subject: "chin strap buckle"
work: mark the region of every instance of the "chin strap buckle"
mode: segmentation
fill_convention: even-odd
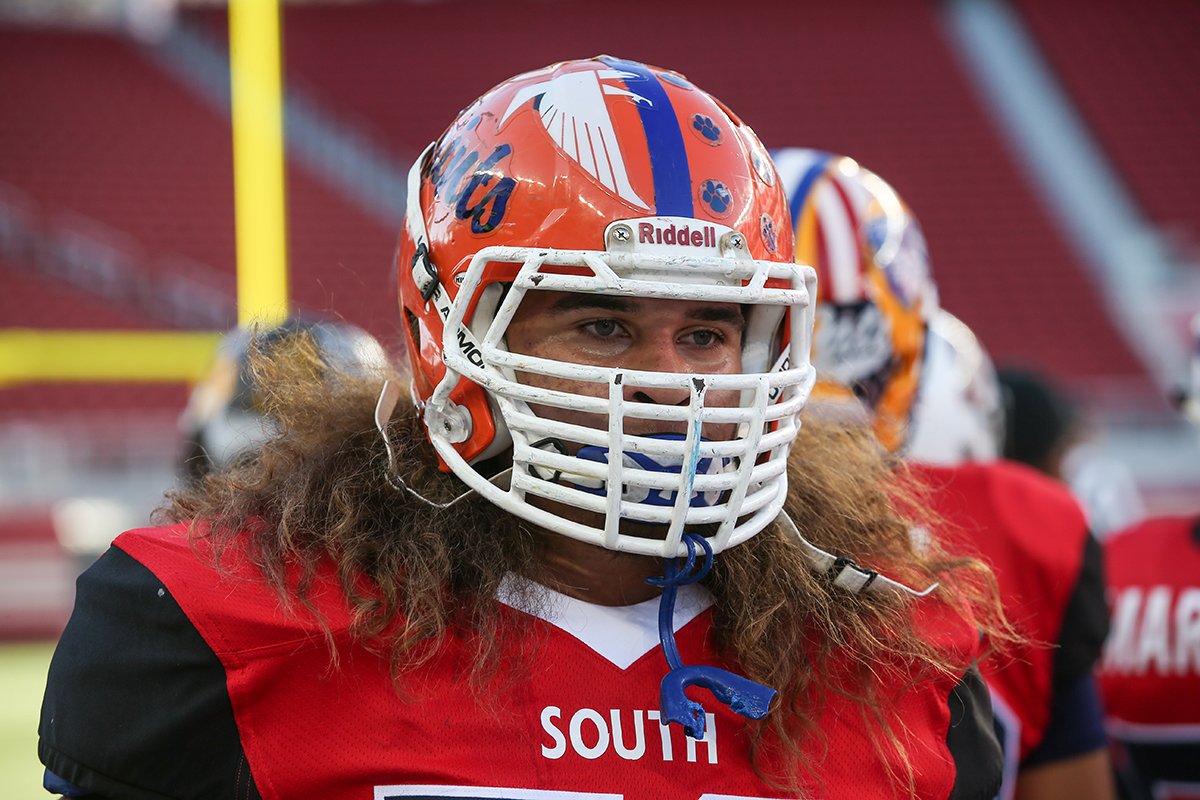
[[[424,301],[428,302],[437,290],[439,285],[438,275],[429,258],[429,250],[426,242],[421,241],[417,247],[412,259],[412,277]]]
[[[861,567],[852,559],[845,557],[836,557],[826,573],[832,580],[834,584],[853,593],[857,593],[867,590],[879,575],[876,571]]]
[[[918,597],[923,597],[933,592],[940,585],[935,582],[920,592],[875,571],[858,566],[854,560],[843,556],[836,556],[817,547],[806,540],[787,513],[781,511],[776,519],[783,529],[794,537],[802,549],[813,570],[829,577],[835,585],[854,593],[888,593]]]

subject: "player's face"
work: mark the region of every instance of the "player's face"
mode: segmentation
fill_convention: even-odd
[[[746,321],[738,304],[662,299],[632,298],[532,290],[525,295],[506,331],[508,350],[555,361],[641,371],[699,375],[728,374],[741,372],[741,346]],[[608,385],[525,372],[518,375],[523,383],[579,395],[607,397]],[[622,385],[625,402],[686,406],[691,398],[688,390],[645,387],[628,381]],[[531,403],[531,410],[540,417],[605,430],[609,419],[601,415]],[[622,422],[624,433],[636,436],[667,433],[686,434],[685,423],[643,419],[627,412]],[[533,496],[528,502],[584,524],[597,525],[601,515]],[[668,528],[624,519],[620,526],[622,535],[661,539]],[[734,424],[704,424],[700,435],[711,440],[731,440],[737,432]],[[737,391],[710,391],[705,395],[705,406],[736,406],[740,399]],[[562,444],[573,455],[581,445],[565,440]],[[549,540],[556,543],[564,537],[554,536]]]
[[[741,344],[746,321],[738,304],[665,299],[635,298],[548,291],[530,291],[524,296],[505,334],[510,351],[563,362],[632,370],[689,374],[728,374],[741,372]],[[522,372],[520,379],[527,384],[596,397],[607,396],[607,385]],[[685,405],[690,401],[688,390],[641,387],[624,385],[625,402]],[[602,429],[607,427],[607,420],[594,414],[536,405],[532,410],[540,416]],[[626,434],[684,433],[683,424],[629,418],[625,419]],[[736,391],[708,392],[705,406],[736,406],[739,399]],[[702,435],[712,440],[732,438],[732,426],[706,425]]]

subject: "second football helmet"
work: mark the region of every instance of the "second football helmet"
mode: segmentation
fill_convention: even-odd
[[[1191,320],[1192,343],[1188,384],[1181,402],[1181,408],[1186,417],[1194,424],[1200,427],[1200,313],[1196,313]]]
[[[884,445],[895,451],[903,446],[920,383],[928,326],[938,307],[937,289],[932,279],[924,237],[917,220],[890,185],[849,158],[797,147],[772,153],[789,199],[795,229],[797,262],[813,265],[818,272],[818,309],[812,356],[818,375],[818,391],[829,395],[849,390],[872,411],[877,434]]]
[[[788,205],[769,156],[752,131],[723,105],[676,73],[603,55],[594,59],[561,63],[505,81],[475,101],[419,159],[410,172],[407,215],[398,257],[400,304],[413,370],[413,397],[421,406],[431,440],[444,466],[497,505],[542,527],[612,549],[661,556],[685,555],[680,539],[685,525],[712,524],[711,545],[716,552],[751,537],[775,518],[786,495],[786,458],[815,375],[808,358],[816,274],[794,262]],[[525,297],[548,290],[610,296],[738,304],[745,317],[740,373],[708,375],[602,367],[535,357],[509,350],[506,332]],[[627,401],[630,385],[687,393],[679,405]],[[668,525],[663,539],[622,534],[622,520]],[[537,387],[529,377],[592,387],[588,392]],[[675,433],[658,437],[630,432],[654,419]],[[598,425],[571,424],[560,417],[578,411],[603,421]],[[490,480],[497,455],[507,467],[511,451],[511,475]],[[737,430],[731,438],[708,439],[709,425]],[[720,392],[742,398],[734,408],[710,401]],[[587,522],[562,508],[595,512],[600,522]]]
[[[928,463],[952,465],[967,461],[989,461],[998,458],[1003,450],[1005,410],[1001,388],[992,361],[970,328],[942,308],[935,315],[929,326],[920,390],[913,411],[905,452],[907,458]]]
[[[189,481],[199,480],[210,472],[223,468],[243,452],[265,441],[272,432],[273,423],[263,404],[261,387],[257,385],[252,362],[255,352],[311,373],[314,379],[326,384],[338,373],[348,372],[354,375],[384,378],[389,364],[388,356],[378,341],[356,326],[338,322],[324,322],[291,317],[277,327],[263,330],[238,328],[225,335],[218,346],[213,364],[205,378],[194,387],[180,421],[184,439],[184,451],[180,466],[183,477]]]

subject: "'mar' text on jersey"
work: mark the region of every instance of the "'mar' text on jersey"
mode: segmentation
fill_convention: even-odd
[[[1148,669],[1163,675],[1200,675],[1200,588],[1161,585],[1148,588],[1137,586],[1125,588],[1113,596],[1112,630],[1105,648],[1104,669],[1110,672],[1144,674]]]

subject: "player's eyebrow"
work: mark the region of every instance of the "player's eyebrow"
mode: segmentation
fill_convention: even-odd
[[[729,324],[743,333],[746,326],[745,314],[740,306],[731,304],[705,304],[691,308],[686,316],[697,321]]]
[[[640,304],[633,300],[614,296],[577,293],[567,293],[547,309],[550,314],[563,314],[582,309],[592,309],[630,314],[636,313],[640,309]]]
[[[628,314],[637,314],[643,306],[636,300],[615,296],[580,293],[567,293],[547,309],[550,314],[563,314],[578,310],[594,310]],[[724,323],[736,327],[739,331],[743,331],[746,323],[744,314],[741,308],[734,304],[705,304],[693,305],[687,312],[686,317],[699,322]]]

